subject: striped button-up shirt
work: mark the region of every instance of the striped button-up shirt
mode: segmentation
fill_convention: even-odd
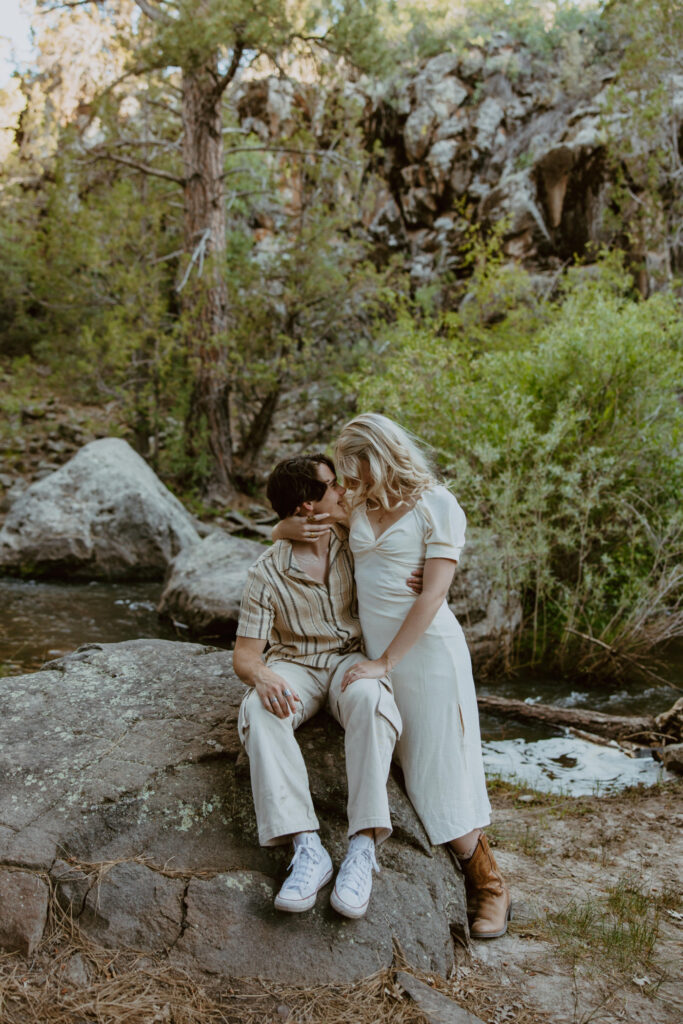
[[[358,615],[353,570],[353,557],[348,546],[348,529],[339,525],[333,525],[330,535],[328,584],[316,581],[298,566],[289,541],[281,540],[265,551],[250,568],[246,587],[243,592],[237,636],[265,639],[269,644],[265,657],[266,662],[281,660],[295,661],[314,667],[326,667],[339,655],[362,650],[361,630]]]

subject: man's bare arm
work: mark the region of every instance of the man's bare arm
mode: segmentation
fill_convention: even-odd
[[[233,666],[236,673],[243,682],[257,691],[264,707],[278,717],[285,718],[296,711],[296,704],[300,699],[283,678],[269,668],[264,662],[262,656],[267,643],[266,639],[242,637],[237,636],[233,656]]]

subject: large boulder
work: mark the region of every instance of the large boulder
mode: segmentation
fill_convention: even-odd
[[[13,948],[33,946],[41,921],[43,889],[26,890],[25,878],[50,879],[57,899],[86,933],[105,946],[167,952],[174,965],[222,976],[253,976],[304,984],[357,979],[391,963],[394,936],[411,962],[426,970],[447,973],[452,963],[452,929],[464,936],[467,927],[461,882],[444,850],[431,848],[396,777],[388,782],[395,831],[379,852],[381,867],[367,916],[356,923],[339,917],[328,906],[329,888],[320,894],[314,911],[300,916],[277,913],[271,904],[287,868],[289,849],[258,847],[248,768],[237,737],[236,716],[245,689],[233,674],[230,652],[158,639],[116,644],[87,646],[33,674],[0,680],[0,886],[6,920],[20,921],[29,896],[33,904],[31,928],[0,931],[0,938]],[[346,848],[344,735],[332,719],[322,713],[299,731],[324,841],[338,865]]]
[[[500,562],[496,537],[488,531],[467,528],[467,542],[453,580],[448,599],[449,606],[459,620],[466,637],[475,669],[482,672],[507,660],[510,655],[515,636],[521,625],[523,612],[520,595],[506,587],[503,582],[494,578],[492,572]]]
[[[77,578],[130,579],[161,579],[169,564],[183,547],[199,540],[192,518],[139,455],[122,439],[106,438],[87,443],[75,456],[56,471],[31,485],[12,505],[0,535],[0,571],[30,575],[56,575]]]
[[[158,608],[159,613],[187,625],[196,636],[219,636],[224,639],[231,639],[236,631],[242,593],[246,583],[248,569],[264,550],[264,546],[256,542],[238,538],[217,530],[195,544],[183,549],[173,562],[163,590]]]

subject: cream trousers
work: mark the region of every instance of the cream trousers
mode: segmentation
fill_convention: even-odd
[[[282,719],[265,709],[256,690],[250,690],[241,704],[238,720],[239,735],[249,757],[252,788],[260,842],[265,847],[287,842],[290,835],[319,828],[310,793],[306,765],[293,731],[325,706],[345,731],[345,754],[348,789],[347,810],[350,836],[362,829],[375,828],[378,844],[392,834],[386,784],[395,743],[401,732],[401,720],[388,679],[357,679],[342,693],[341,683],[345,670],[365,657],[357,653],[339,657],[330,667],[316,668],[288,661],[272,661],[268,667],[281,676],[301,699],[295,714]]]

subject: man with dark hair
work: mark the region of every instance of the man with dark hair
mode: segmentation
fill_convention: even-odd
[[[341,683],[347,668],[364,658],[346,521],[345,491],[336,478],[333,463],[322,453],[281,461],[269,476],[267,494],[280,519],[293,515],[326,516],[331,528],[311,544],[278,539],[252,566],[243,596],[234,654],[235,672],[251,688],[241,705],[238,723],[240,738],[248,753],[260,844],[268,847],[293,841],[294,851],[289,874],[274,901],[278,909],[291,912],[308,911],[333,873],[331,858],[321,844],[305,764],[293,731],[324,706],[344,728],[348,788],[349,850],[337,876],[331,901],[336,910],[349,918],[363,917],[370,898],[373,870],[378,870],[374,846],[391,835],[391,825],[386,785],[393,749],[402,727],[389,679],[360,679],[342,692]]]
[[[336,475],[334,464],[330,458],[322,452],[283,460],[274,467],[267,482],[267,497],[279,518],[284,519],[295,514],[298,508],[305,502],[322,500],[328,486],[318,476],[318,466],[326,466],[332,475]]]

